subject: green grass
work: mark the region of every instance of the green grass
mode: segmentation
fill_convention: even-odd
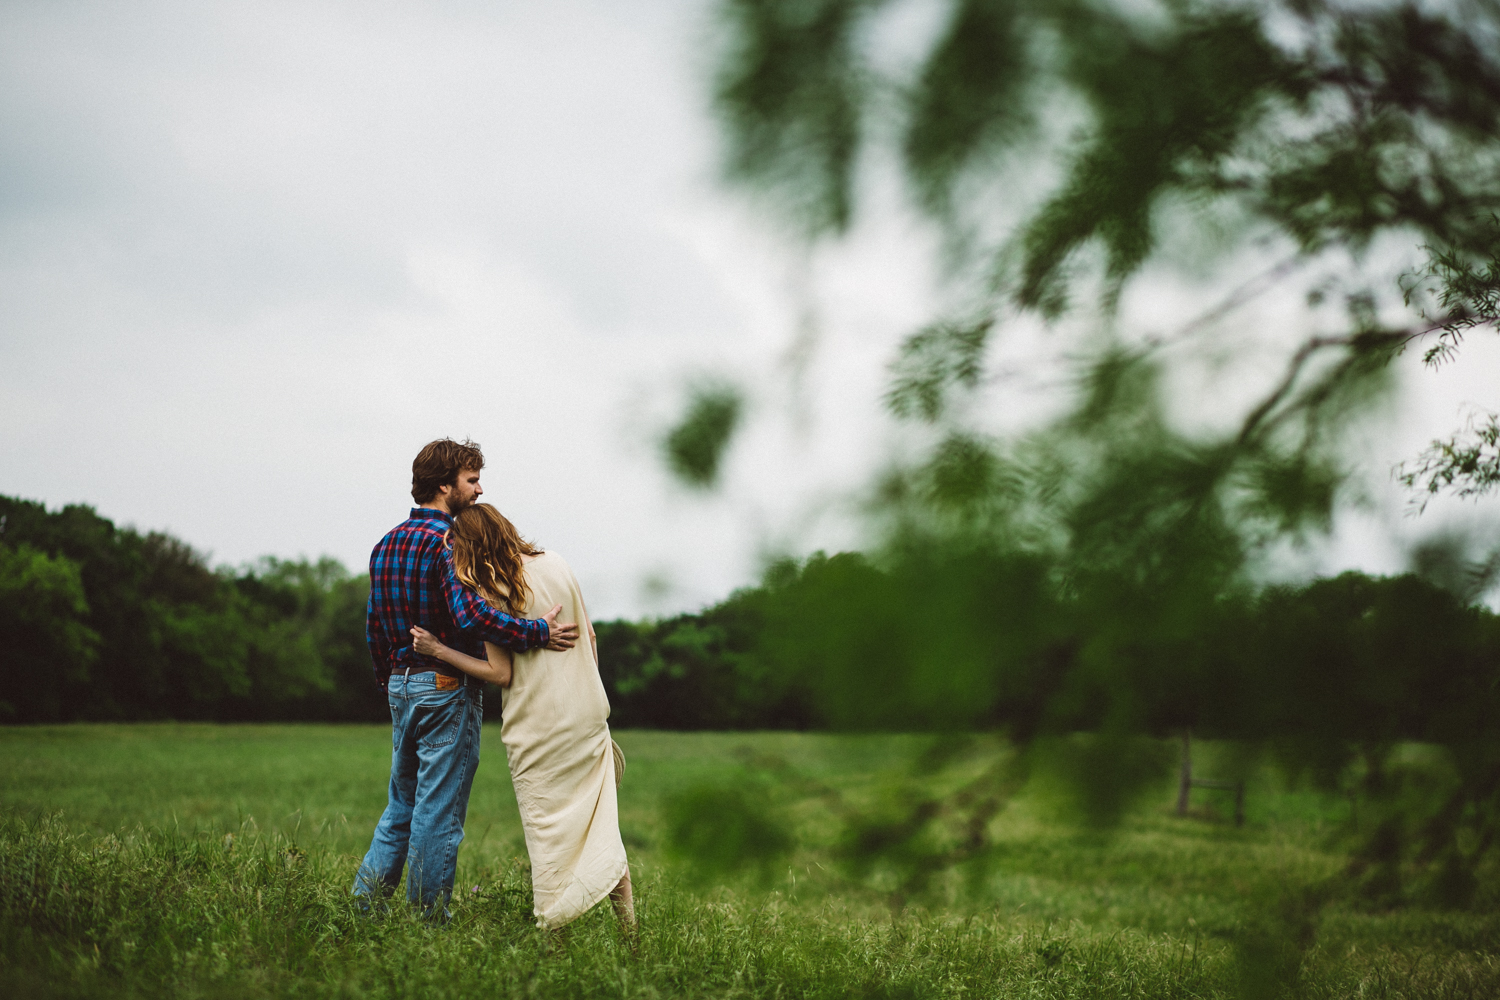
[[[0,740],[0,996],[955,997],[1500,997],[1500,922],[1492,912],[1368,911],[1350,899],[1311,905],[1306,892],[1341,867],[1329,837],[1347,815],[1347,802],[1282,787],[1267,773],[1252,782],[1247,827],[1167,815],[1167,794],[1141,804],[1110,837],[1087,833],[1061,822],[1042,799],[1022,796],[1003,812],[992,830],[1000,846],[987,867],[953,875],[917,904],[893,914],[882,896],[841,876],[825,849],[835,826],[816,798],[783,802],[806,844],[761,882],[708,887],[691,884],[664,851],[663,800],[699,784],[740,781],[745,755],[779,758],[855,800],[872,800],[925,743],[917,737],[617,732],[630,763],[621,795],[622,828],[636,874],[643,926],[632,952],[603,907],[556,935],[532,927],[521,831],[497,733],[492,727],[471,804],[452,925],[434,930],[398,905],[385,920],[365,920],[350,905],[347,888],[384,802],[390,735],[385,727],[140,725],[2,729]],[[1277,983],[1254,976],[1285,958],[1301,969]]]

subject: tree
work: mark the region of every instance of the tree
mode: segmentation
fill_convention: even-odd
[[[1148,737],[1189,725],[1273,747],[1288,764],[1336,781],[1356,754],[1388,817],[1352,856],[1386,872],[1471,880],[1499,841],[1500,740],[1462,706],[1493,706],[1499,672],[1492,635],[1463,653],[1424,620],[1466,621],[1463,602],[1421,585],[1365,588],[1336,580],[1312,597],[1330,604],[1324,651],[1345,663],[1338,680],[1309,699],[1304,676],[1277,672],[1279,597],[1258,584],[1256,561],[1271,543],[1326,529],[1345,473],[1338,430],[1378,403],[1392,363],[1415,347],[1428,365],[1454,360],[1469,332],[1495,330],[1500,212],[1500,10],[1493,2],[1340,4],[1309,0],[1168,0],[1149,7],[1082,0],[951,0],[945,23],[915,60],[892,59],[878,23],[901,5],[887,0],[723,0],[724,47],[714,87],[731,180],[765,199],[809,242],[839,238],[858,216],[863,166],[895,161],[915,205],[945,232],[952,305],[906,341],[893,361],[888,403],[895,416],[936,430],[930,451],[874,484],[871,507],[884,533],[867,566],[813,566],[767,614],[783,668],[823,670],[821,710],[851,726],[1005,730],[1022,748],[953,795],[928,793],[919,774],[895,812],[849,815],[853,857],[885,859],[918,889],[934,870],[983,858],[987,821],[1039,769],[1071,776],[1088,821],[1107,826],[1159,765]],[[1237,345],[1251,336],[1223,322],[1248,299],[1270,292],[1343,308],[1285,351],[1278,376],[1221,430],[1185,430],[1171,420],[1164,380],[1183,341],[1212,334]],[[1051,424],[1005,440],[984,434],[959,404],[989,386],[986,356],[1014,319],[1033,313],[1087,354],[1070,412]],[[1171,336],[1124,327],[1121,302],[1149,261],[1165,267],[1168,249],[1215,247],[1222,302]],[[1405,472],[1416,489],[1482,492],[1493,486],[1493,438],[1440,442]],[[1460,777],[1441,805],[1402,798],[1382,748],[1403,737],[1440,742]],[[1240,272],[1250,246],[1279,247],[1281,262],[1250,276]],[[1331,700],[1370,686],[1382,693],[1330,714]],[[1392,252],[1402,255],[1402,282],[1376,283]],[[1471,841],[1452,836],[1457,815],[1482,827]],[[961,751],[943,741],[928,768]],[[1054,177],[1039,177],[1035,163],[1061,163]]]
[[[0,644],[6,650],[0,675],[6,694],[0,701],[0,721],[31,719],[52,721],[64,717],[65,683],[86,677],[89,666],[97,657],[99,635],[87,625],[89,610],[77,564],[62,556],[52,557],[25,544],[13,547],[0,541]]]
[[[372,680],[363,634],[367,578],[351,575],[330,558],[314,563],[267,559],[240,571],[210,568],[204,556],[170,535],[121,529],[86,506],[69,506],[51,513],[41,504],[0,496],[0,597],[0,637],[12,655],[4,661],[17,683],[3,718],[20,722],[86,719],[267,719],[272,718],[381,719],[385,702]]]
[[[724,0],[727,43],[715,87],[731,179],[770,196],[808,239],[839,235],[856,215],[862,154],[888,143],[917,206],[948,230],[955,261],[975,277],[960,313],[912,336],[898,361],[891,406],[901,416],[937,421],[951,392],[977,387],[985,347],[1010,311],[1035,311],[1060,319],[1089,287],[1107,315],[1127,282],[1163,244],[1197,238],[1233,217],[1240,227],[1235,245],[1267,238],[1289,251],[1283,264],[1232,292],[1219,313],[1270,287],[1280,289],[1309,261],[1335,267],[1348,309],[1344,329],[1308,337],[1287,356],[1285,376],[1243,417],[1235,441],[1246,452],[1291,423],[1309,433],[1336,403],[1410,345],[1423,345],[1429,365],[1453,359],[1467,332],[1494,329],[1497,316],[1500,160],[1500,14],[1493,3],[1459,1],[1439,10],[1410,3],[1343,5],[1315,0],[1240,2],[1173,0],[1149,9],[1084,0],[952,0],[946,25],[910,69],[884,70],[873,26],[899,4],[886,0]],[[1456,442],[1436,445],[1407,475],[1413,485],[1484,492],[1496,483],[1493,455]],[[1388,235],[1410,248],[1410,271],[1400,290],[1371,288],[1356,258]],[[1018,207],[1009,192],[1027,190],[1030,163],[1061,161],[1058,182]],[[1171,345],[1124,333],[1115,346],[1148,357]],[[1307,294],[1326,298],[1326,278]]]

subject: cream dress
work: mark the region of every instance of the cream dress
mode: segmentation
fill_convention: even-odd
[[[618,825],[615,764],[607,721],[610,709],[595,658],[592,629],[575,575],[561,555],[548,551],[524,564],[524,573],[531,592],[528,606],[515,612],[534,619],[559,604],[563,605],[556,621],[579,623],[581,640],[568,651],[535,650],[514,656],[513,684],[502,692],[502,734],[531,862],[535,913],[539,928],[555,928],[574,920],[605,898],[627,872],[627,860]]]

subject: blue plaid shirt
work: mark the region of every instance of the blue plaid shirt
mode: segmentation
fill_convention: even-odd
[[[449,666],[414,651],[409,627],[419,624],[451,648],[484,659],[483,640],[520,652],[546,645],[551,635],[545,620],[518,619],[492,608],[456,579],[445,537],[453,518],[444,511],[420,507],[411,509],[409,518],[386,534],[371,553],[366,635],[377,681],[384,689],[392,672],[404,669],[449,672]]]

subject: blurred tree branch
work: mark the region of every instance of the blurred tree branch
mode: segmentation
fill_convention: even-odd
[[[876,20],[898,4],[876,0],[730,0],[721,7],[728,40],[715,85],[732,181],[772,196],[802,233],[812,238],[844,232],[856,214],[860,151],[888,134],[864,127],[870,116],[895,117],[897,150],[915,203],[953,231],[982,228],[992,210],[975,191],[1005,184],[1023,164],[1047,157],[1063,161],[1061,182],[979,254],[990,254],[1014,305],[1056,317],[1065,311],[1081,276],[1066,265],[1088,243],[1105,249],[1103,303],[1108,309],[1160,242],[1156,210],[1167,198],[1228,199],[1293,240],[1304,258],[1337,246],[1358,252],[1383,233],[1415,234],[1431,255],[1423,275],[1442,308],[1441,317],[1382,335],[1371,323],[1374,306],[1351,310],[1351,330],[1314,338],[1292,357],[1288,375],[1245,419],[1241,441],[1284,403],[1313,415],[1334,390],[1287,396],[1311,355],[1345,352],[1332,380],[1353,382],[1374,372],[1373,359],[1437,333],[1428,363],[1451,359],[1468,330],[1495,327],[1500,245],[1500,44],[1500,20],[1492,4],[1462,2],[1435,9],[1408,3],[1346,5],[1315,0],[1169,3],[1149,12],[1088,0],[951,0],[947,24],[913,68],[885,72],[870,40]],[[898,416],[935,421],[952,389],[972,389],[982,382],[983,352],[998,316],[990,313],[959,323],[937,321],[903,346],[888,401]],[[1087,126],[1061,139],[1044,127],[1042,110],[1071,103],[1086,111]],[[1444,486],[1490,488],[1460,460],[1445,466]],[[1238,292],[1210,315],[1215,318],[1244,299]],[[1271,270],[1272,281],[1294,268],[1295,258]]]
[[[724,48],[713,87],[732,182],[767,197],[803,240],[836,239],[858,218],[863,158],[884,146],[897,157],[913,204],[947,232],[952,272],[973,278],[961,317],[937,316],[900,347],[886,401],[894,415],[936,427],[935,445],[922,459],[887,471],[871,492],[869,510],[884,539],[869,556],[815,560],[767,586],[764,660],[803,685],[833,727],[1006,732],[1021,750],[1020,763],[962,790],[922,790],[920,774],[887,806],[845,815],[849,859],[898,872],[896,896],[920,892],[934,872],[982,857],[989,823],[1020,784],[1049,769],[1078,793],[1090,824],[1110,825],[1164,764],[1148,739],[1183,727],[1272,747],[1286,764],[1333,782],[1361,767],[1378,825],[1352,854],[1348,881],[1371,898],[1396,899],[1406,871],[1448,904],[1464,905],[1500,834],[1500,743],[1484,720],[1500,689],[1500,648],[1493,617],[1415,578],[1321,580],[1296,595],[1255,584],[1254,558],[1269,542],[1327,528],[1343,475],[1335,430],[1379,401],[1393,358],[1420,343],[1429,366],[1453,359],[1470,330],[1495,330],[1500,280],[1500,8],[1493,3],[1336,3],[1325,0],[1169,0],[1150,7],[1102,0],[948,0],[945,21],[914,60],[891,60],[877,29],[896,0],[723,0]],[[1221,432],[1188,437],[1166,418],[1163,346],[1214,328],[1226,314],[1314,261],[1338,273],[1307,296],[1316,307],[1329,287],[1350,288],[1341,325],[1294,342],[1279,378]],[[1055,319],[1094,308],[1116,334],[1089,355],[1072,410],[1050,425],[1002,442],[964,424],[954,402],[989,385],[985,360],[1010,311]],[[1122,336],[1115,325],[1124,288],[1173,236],[1229,244],[1221,260],[1259,240],[1294,250],[1171,338]],[[1409,487],[1477,495],[1500,482],[1494,417],[1466,438],[1436,443],[1402,478]],[[1324,893],[1305,892],[1241,943],[1270,991],[1288,984]],[[1416,794],[1387,749],[1404,738],[1440,743],[1454,768],[1448,785]],[[1358,262],[1378,244],[1411,248],[1399,309],[1367,286]],[[1033,194],[1036,163],[1061,164],[1051,187]],[[1224,241],[1218,212],[1249,221]]]

